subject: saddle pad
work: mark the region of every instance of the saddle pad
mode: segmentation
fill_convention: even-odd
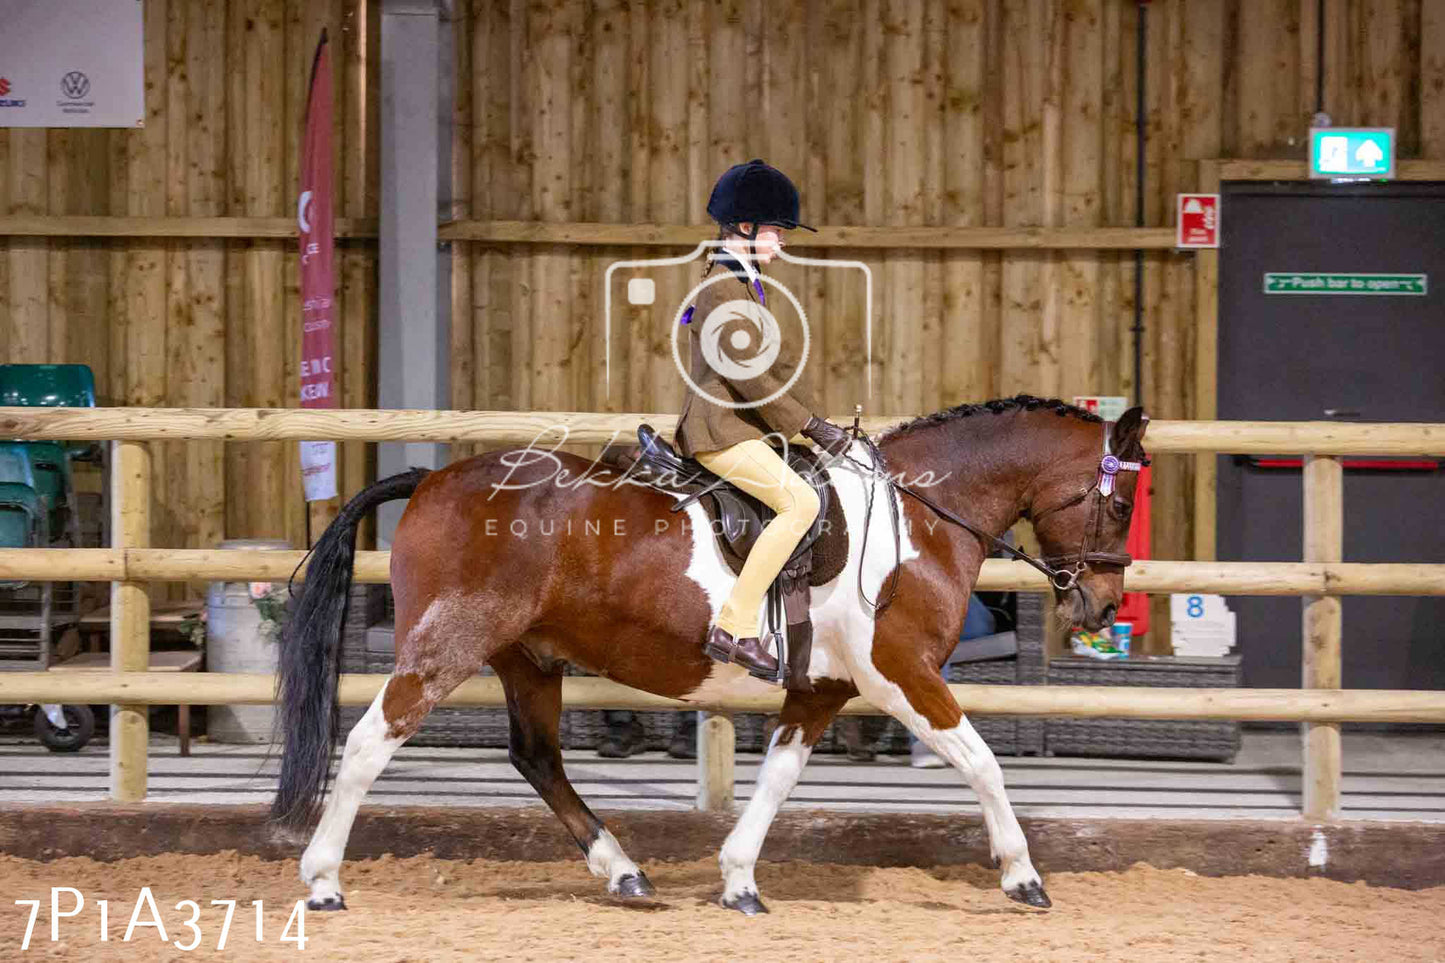
[[[809,577],[809,586],[821,586],[838,577],[847,563],[849,543],[845,517],[842,506],[830,479],[827,483],[827,505],[824,517],[826,525],[812,546],[812,567]],[[725,539],[719,538],[718,543],[733,575],[741,573],[744,558],[736,554]],[[703,498],[710,520],[717,517],[716,505],[711,496]],[[808,470],[816,471],[816,465]]]

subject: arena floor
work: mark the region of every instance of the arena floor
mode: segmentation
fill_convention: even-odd
[[[1445,961],[1445,886],[1411,890],[1326,879],[1204,875],[1113,859],[1120,872],[1049,872],[1085,841],[1047,842],[1034,822],[1034,843],[1055,909],[1043,913],[1010,903],[998,890],[997,871],[970,864],[912,868],[763,860],[756,874],[771,915],[749,920],[714,905],[721,887],[715,857],[654,860],[642,864],[659,891],[656,900],[627,903],[608,897],[578,857],[551,862],[571,849],[565,841],[527,862],[419,856],[348,860],[342,878],[350,910],[343,914],[306,914],[305,950],[280,939],[302,889],[294,861],[235,853],[148,856],[105,862],[73,857],[40,862],[0,854],[0,958],[99,961],[188,959],[397,961],[658,959],[671,960],[818,959],[1033,961],[1216,959]],[[1024,818],[1151,817],[1134,825],[1205,816],[1297,828],[1299,797],[1298,740],[1291,732],[1250,732],[1236,764],[1004,757],[1011,797]],[[1445,736],[1350,733],[1345,736],[1346,818],[1445,823]],[[404,748],[369,800],[378,807],[424,805],[506,815],[496,807],[528,804],[548,829],[557,829],[498,750]],[[963,814],[964,827],[978,808],[953,772],[909,769],[901,757],[862,765],[823,755],[810,765],[788,809]],[[53,755],[17,735],[0,740],[0,804],[79,803],[60,851],[98,852],[85,806],[106,798],[107,756],[103,742],[71,757]],[[271,790],[262,748],[193,744],[194,757],[178,757],[174,738],[153,737],[151,800],[202,813],[212,804],[265,802]],[[695,766],[655,752],[619,762],[573,751],[567,761],[581,792],[605,810],[689,810]],[[58,885],[83,892],[87,905],[51,942],[47,900]],[[168,938],[164,945],[152,926],[123,939],[142,887],[149,887]],[[739,757],[739,801],[750,796],[759,757]],[[28,949],[19,952],[29,912],[25,898],[44,903]],[[238,901],[225,950],[216,951],[226,911],[212,899]],[[108,900],[109,940],[100,942],[97,900]],[[633,832],[638,857],[663,847]],[[255,937],[255,900],[262,901],[263,939]],[[169,833],[142,815],[134,830]],[[415,817],[401,815],[407,834],[416,832]]]
[[[1138,865],[1123,873],[1055,873],[1046,878],[1055,908],[1044,913],[1011,903],[998,891],[996,872],[973,867],[914,869],[762,862],[756,873],[771,915],[748,919],[714,905],[720,886],[714,860],[643,864],[660,895],[653,900],[628,904],[606,897],[578,859],[555,863],[452,861],[424,857],[350,862],[343,869],[349,911],[338,914],[306,914],[304,951],[278,938],[300,890],[295,860],[269,861],[228,853],[217,856],[166,856],[100,864],[84,858],[37,863],[0,855],[0,942],[8,959],[122,961],[171,959],[403,961],[652,959],[662,961],[812,960],[1087,961],[1109,960],[1438,961],[1444,958],[1445,887],[1410,892],[1320,879],[1214,878]],[[51,886],[75,886],[89,901],[77,919],[62,921],[59,942],[51,943],[47,916],[42,916],[28,950],[17,952],[28,913],[10,900],[46,896]],[[150,886],[171,944],[163,945],[154,929],[138,929],[129,944],[120,941],[142,886]],[[191,915],[173,907],[186,898],[201,904],[199,947],[184,953],[172,944],[189,945],[196,933],[179,924]],[[223,951],[216,952],[224,912],[208,900],[234,897],[241,903]],[[96,899],[109,899],[110,941],[100,942]],[[263,941],[256,942],[251,900],[263,900]]]
[[[1284,731],[1245,731],[1242,750],[1233,764],[1175,761],[1021,757],[1000,757],[1010,797],[1020,817],[1297,818],[1301,806],[1299,736]],[[1344,734],[1344,818],[1445,822],[1445,734]],[[939,813],[977,813],[975,797],[953,771],[909,769],[905,756],[880,757],[872,764],[851,763],[841,755],[817,755],[811,760],[786,808]],[[484,806],[536,803],[536,796],[509,763],[504,750],[403,747],[367,799],[374,805]],[[214,803],[268,802],[274,787],[275,760],[266,761],[264,747],[212,745],[193,740],[191,758],[179,757],[174,737],[153,735],[148,799],[161,802]],[[622,760],[599,759],[593,751],[568,751],[567,770],[579,793],[598,808],[687,810],[694,806],[696,765],[653,752]],[[108,792],[108,757],[105,742],[97,741],[75,756],[52,755],[28,737],[0,736],[0,803],[36,803],[104,801]],[[761,756],[740,753],[736,771],[738,800],[749,799]]]

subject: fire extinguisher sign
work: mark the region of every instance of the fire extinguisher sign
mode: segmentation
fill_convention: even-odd
[[[1185,249],[1196,248],[1218,248],[1220,224],[1220,194],[1209,194],[1184,193],[1177,195],[1177,247]]]

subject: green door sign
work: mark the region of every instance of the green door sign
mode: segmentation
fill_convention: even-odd
[[[1309,132],[1310,146],[1310,178],[1348,178],[1353,177],[1387,179],[1395,177],[1395,132],[1393,128],[1311,128]]]
[[[1264,276],[1264,294],[1377,295],[1423,296],[1428,293],[1428,276],[1423,274],[1333,273],[1284,272],[1266,272]]]

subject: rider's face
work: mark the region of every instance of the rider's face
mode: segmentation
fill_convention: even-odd
[[[785,229],[772,225],[761,225],[753,245],[754,259],[756,264],[765,265],[770,263],[785,244],[784,237]],[[731,239],[736,242],[739,250],[745,250],[747,243],[745,235],[753,226],[749,223],[743,223],[738,226],[744,237]]]
[[[784,245],[783,235],[785,230],[772,225],[764,225],[759,230],[755,243],[756,254],[759,262],[765,265],[771,262]]]

